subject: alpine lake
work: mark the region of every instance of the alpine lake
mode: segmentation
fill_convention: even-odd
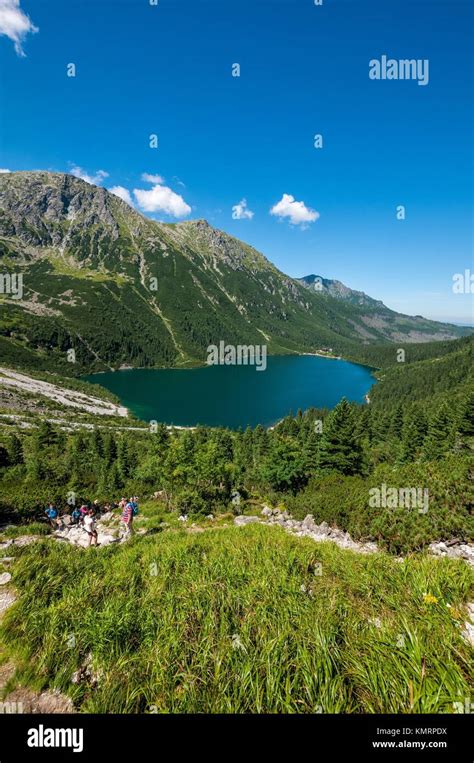
[[[183,369],[128,369],[95,374],[82,377],[88,382],[102,385],[116,395],[124,406],[138,418],[148,422],[155,421],[182,427],[192,427],[198,425],[227,427],[235,429],[259,425],[270,427],[290,413],[309,408],[332,408],[344,397],[351,401],[363,403],[369,390],[375,381],[370,368],[340,359],[310,355],[268,356],[265,370],[258,370],[255,365],[214,365]]]

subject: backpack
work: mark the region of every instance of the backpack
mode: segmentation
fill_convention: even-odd
[[[134,516],[138,515],[139,512],[139,508],[137,503],[133,501],[131,503],[133,515]]]

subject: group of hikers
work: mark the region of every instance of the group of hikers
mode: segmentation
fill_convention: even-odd
[[[102,516],[117,509],[121,511],[121,529],[122,537],[129,538],[133,533],[133,519],[138,513],[138,497],[134,496],[128,500],[123,496],[119,502],[100,504],[99,500],[84,503],[80,506],[74,505],[71,512],[65,515],[61,516],[53,503],[49,503],[45,513],[53,529],[62,531],[67,525],[72,526],[76,525],[83,528],[88,536],[88,546],[98,545],[97,521]],[[69,517],[68,522],[65,522],[65,516]]]

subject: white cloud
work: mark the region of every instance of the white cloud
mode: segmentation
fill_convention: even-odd
[[[20,9],[20,0],[0,0],[0,35],[6,36],[13,41],[16,53],[20,56],[26,57],[22,47],[22,42],[28,33],[35,33],[39,31],[34,25],[28,16]]]
[[[98,170],[95,175],[90,175],[86,173],[83,169],[77,166],[74,166],[71,171],[72,175],[90,184],[96,185],[100,185],[103,181],[110,174],[102,170]]]
[[[252,219],[254,215],[254,212],[247,208],[247,203],[244,197],[240,202],[232,207],[232,215],[233,219],[241,220],[244,219]]]
[[[134,206],[134,204],[130,193],[128,189],[122,186],[115,186],[107,189],[112,193],[120,198],[132,207]]]
[[[148,182],[155,184],[161,185],[164,183],[164,179],[160,176],[155,174],[143,173],[142,172],[141,178],[143,181]]]
[[[300,225],[307,228],[307,224],[311,223],[317,220],[321,216],[318,212],[307,207],[303,201],[296,201],[292,195],[288,194],[283,194],[281,200],[274,205],[270,210],[270,214],[282,218],[289,218],[290,223],[294,225]]]
[[[7,169],[0,168],[0,174],[6,174],[11,172],[11,170]]]
[[[182,197],[174,192],[170,188],[157,183],[150,190],[134,189],[133,193],[136,199],[138,205],[144,212],[163,212],[176,218],[187,216],[191,211],[191,207],[186,203]]]

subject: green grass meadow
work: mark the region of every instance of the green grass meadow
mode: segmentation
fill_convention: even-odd
[[[244,528],[218,527],[199,533],[172,529],[113,547],[82,550],[46,539],[21,550],[12,571],[19,598],[2,622],[3,660],[13,656],[19,667],[13,680],[39,688],[56,688],[68,694],[82,713],[453,713],[453,704],[472,695],[473,651],[460,635],[466,618],[464,605],[472,591],[472,571],[462,562],[419,554],[400,560],[384,554],[364,555],[342,550],[330,543],[316,544],[311,539],[293,537],[276,527],[253,525]],[[74,685],[70,678],[91,654],[93,675]]]

